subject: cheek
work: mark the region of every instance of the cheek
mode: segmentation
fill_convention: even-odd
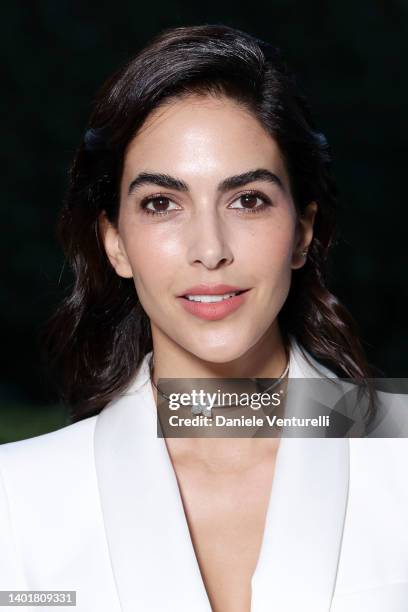
[[[180,250],[181,246],[179,242],[164,233],[155,231],[149,232],[147,228],[143,228],[133,235],[143,235],[143,240],[128,238],[127,243],[127,251],[134,278],[136,288],[140,296],[144,294],[156,294],[168,287],[180,268]]]
[[[243,256],[250,254],[251,267],[259,272],[261,276],[266,276],[273,278],[278,276],[282,273],[290,270],[294,243],[294,225],[290,218],[281,223],[265,224],[262,228],[251,235],[241,236],[240,245],[240,250]]]

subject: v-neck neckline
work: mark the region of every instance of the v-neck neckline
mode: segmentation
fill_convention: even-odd
[[[157,415],[146,354],[133,384],[126,393],[103,410],[98,416],[95,434],[95,461],[109,551],[122,609],[126,612],[136,609],[153,610],[165,609],[169,612],[211,612],[210,602],[200,569],[189,528],[175,471],[164,439],[157,437]],[[281,612],[291,612],[295,609],[317,612],[328,612],[334,589],[347,501],[348,481],[348,439],[322,439],[282,438],[278,449],[258,561],[251,581],[252,595],[251,612],[266,612],[275,607]],[[290,377],[317,376],[296,347],[292,345]]]

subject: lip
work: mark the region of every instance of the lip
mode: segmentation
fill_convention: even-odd
[[[204,284],[200,284],[187,289],[180,295],[177,297],[183,297],[187,295],[221,295],[234,292],[241,291],[247,291],[248,288],[239,287],[225,284],[210,285]]]
[[[218,302],[209,303],[190,301],[183,296],[177,298],[185,310],[194,316],[204,320],[213,321],[222,319],[235,311],[243,305],[247,299],[250,289],[243,289],[226,285],[220,285],[214,286],[209,290],[208,285],[204,291],[204,286],[200,285],[187,290],[186,294],[193,295],[220,295],[237,291],[245,292]]]

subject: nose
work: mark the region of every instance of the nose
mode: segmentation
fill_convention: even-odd
[[[209,269],[216,269],[224,265],[229,265],[234,260],[230,242],[230,237],[228,229],[220,218],[216,211],[211,211],[206,210],[196,214],[190,221],[188,244],[188,262],[192,265],[200,264]]]

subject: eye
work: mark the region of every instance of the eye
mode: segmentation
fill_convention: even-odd
[[[160,195],[155,196],[150,196],[142,200],[141,207],[145,213],[155,215],[165,215],[174,210],[178,210],[179,209],[175,203],[167,197]]]
[[[251,191],[240,195],[228,208],[232,208],[250,213],[253,212],[257,212],[266,208],[272,204],[268,197],[260,193],[255,191]]]

